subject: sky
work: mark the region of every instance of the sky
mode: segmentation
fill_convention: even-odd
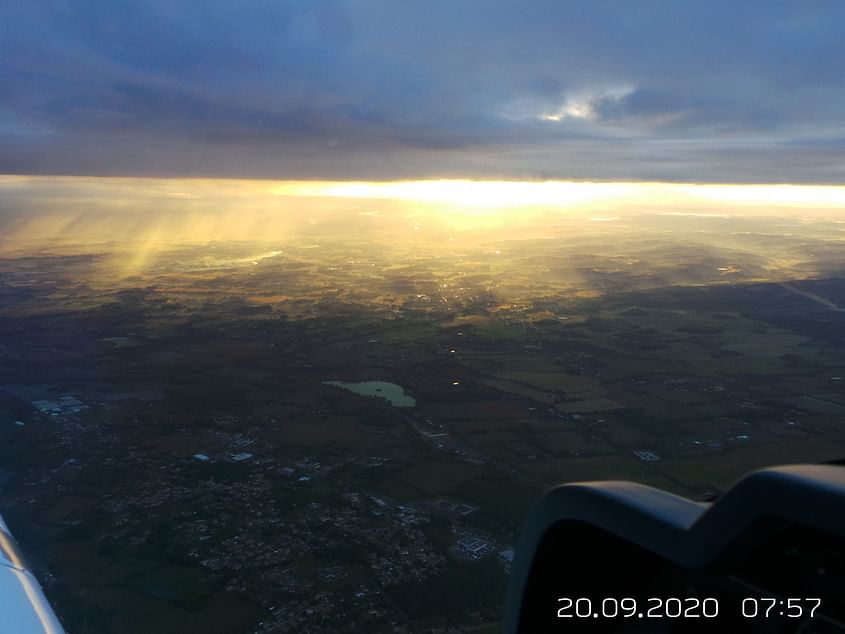
[[[650,181],[701,183],[790,183],[842,185],[845,180],[845,6],[841,0],[764,1],[598,0],[426,0],[331,0],[217,1],[30,0],[0,3],[0,174],[386,181],[432,179]]]

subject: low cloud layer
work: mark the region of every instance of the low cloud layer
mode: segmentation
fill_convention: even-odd
[[[742,3],[723,1],[694,3],[654,0],[639,2],[478,1],[407,3],[390,0],[293,0],[269,2],[135,2],[81,0],[15,3],[0,10],[0,173],[307,179],[512,178],[845,183],[845,5],[837,1]]]

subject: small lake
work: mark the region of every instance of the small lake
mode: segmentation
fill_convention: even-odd
[[[400,385],[394,383],[381,381],[350,382],[334,381],[323,381],[323,384],[337,386],[363,396],[377,397],[385,399],[392,405],[396,407],[412,407],[416,405],[415,399],[408,395]]]

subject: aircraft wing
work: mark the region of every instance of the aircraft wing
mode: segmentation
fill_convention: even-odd
[[[20,553],[18,547],[2,517],[0,517],[0,630],[22,634],[63,634],[64,630],[43,593],[40,585],[28,568]]]
[[[758,632],[845,633],[845,603],[841,600],[845,581],[845,467],[829,465],[792,465],[761,470],[745,477],[713,504],[698,503],[651,487],[629,482],[593,482],[562,485],[548,492],[534,507],[522,531],[511,572],[504,626],[507,634],[560,631],[575,632]],[[627,614],[619,606],[633,606]],[[674,606],[683,606],[685,611],[676,613]],[[710,612],[697,610],[703,604]]]

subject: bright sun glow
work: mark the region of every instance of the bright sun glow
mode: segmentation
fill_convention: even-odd
[[[638,194],[637,187],[627,183],[540,182],[439,180],[386,183],[369,183],[363,182],[349,183],[307,184],[296,186],[293,191],[301,195],[312,195],[359,199],[388,199],[484,208],[495,208],[533,206],[577,207],[601,199],[619,199]]]
[[[241,205],[241,212],[271,206],[280,199],[323,200],[393,201],[418,204],[432,210],[485,214],[499,209],[535,207],[567,209],[620,208],[654,205],[656,210],[669,206],[700,207],[703,213],[718,209],[721,214],[735,208],[746,211],[751,207],[763,209],[770,207],[845,209],[845,186],[700,184],[645,182],[512,181],[440,180],[377,182],[299,181],[254,181],[230,179],[169,179],[15,176],[0,176],[0,197],[57,196],[66,201],[115,201],[181,199],[187,204],[201,199],[215,199],[221,203]]]
[[[397,200],[443,204],[460,207],[489,209],[538,206],[564,208],[616,205],[715,203],[738,205],[842,208],[845,212],[845,186],[685,184],[636,182],[500,181],[437,180],[431,181],[326,183],[322,182],[286,183],[273,188],[276,194],[358,199]]]
[[[443,180],[379,182],[278,181],[19,176],[0,176],[0,201],[5,208],[0,242],[10,249],[23,240],[44,239],[80,242],[83,234],[93,241],[132,240],[155,245],[173,241],[247,240],[304,233],[307,227],[327,224],[353,232],[364,217],[382,217],[377,226],[399,232],[403,222],[410,222],[414,232],[441,227],[468,235],[493,227],[548,226],[557,218],[585,219],[610,225],[637,214],[742,215],[768,216],[781,212],[800,217],[845,217],[845,186],[695,184],[643,182],[500,181]]]
[[[192,244],[222,241],[280,240],[313,235],[347,237],[371,230],[418,241],[437,240],[456,235],[463,241],[484,239],[492,231],[534,230],[540,235],[572,232],[579,222],[594,231],[622,227],[638,215],[757,216],[787,215],[800,218],[845,218],[845,186],[745,185],[618,182],[433,180],[427,181],[371,182],[282,181],[14,176],[0,176],[0,253],[34,248],[33,243],[49,245],[131,244],[144,259],[166,244]],[[126,272],[141,268],[142,263],[127,263]],[[568,222],[567,229],[551,230],[562,222]]]

